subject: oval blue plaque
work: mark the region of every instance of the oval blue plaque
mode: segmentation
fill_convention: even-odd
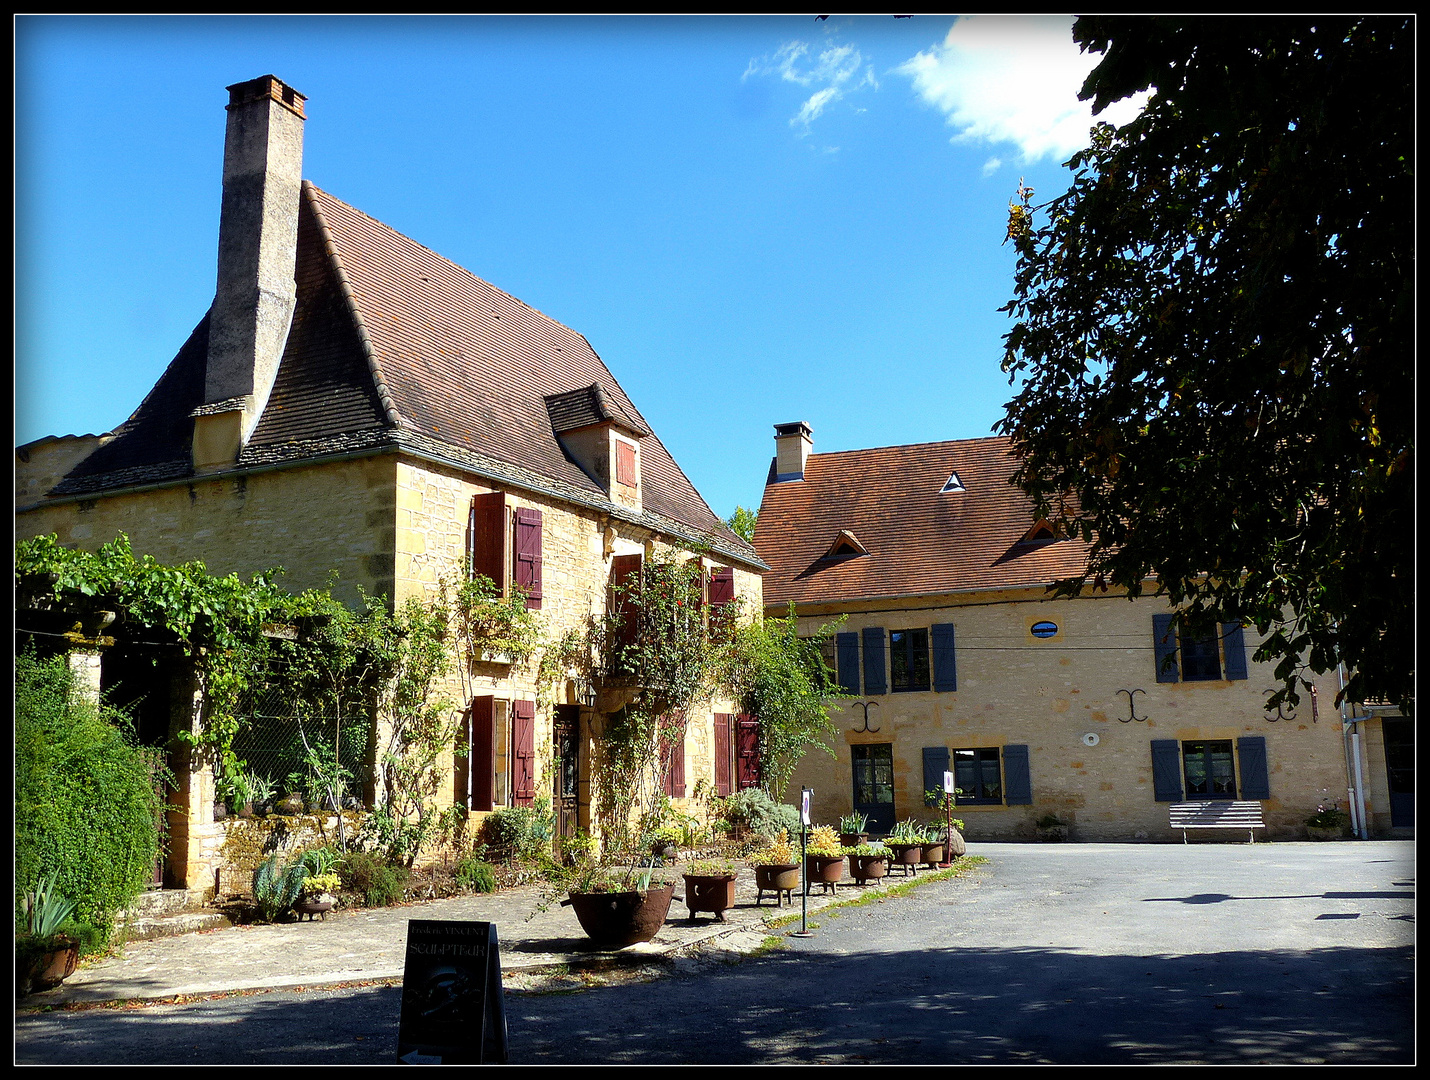
[[[1035,637],[1042,638],[1049,638],[1055,636],[1058,632],[1058,627],[1056,623],[1049,621],[1041,621],[1032,625],[1031,632]]]

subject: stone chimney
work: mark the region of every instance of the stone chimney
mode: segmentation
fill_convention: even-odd
[[[776,458],[775,463],[775,482],[803,480],[806,463],[812,448],[812,430],[807,423],[802,421],[775,425]]]
[[[197,471],[215,471],[235,463],[266,405],[286,343],[296,300],[295,270],[302,159],[305,97],[270,74],[229,87],[216,293],[211,312],[203,405],[194,411],[193,463]]]

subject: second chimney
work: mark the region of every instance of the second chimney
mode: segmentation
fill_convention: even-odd
[[[812,448],[812,430],[807,423],[802,421],[775,425],[776,459],[775,464],[776,482],[803,480],[806,464]]]
[[[213,471],[235,463],[266,405],[287,340],[296,301],[295,268],[301,179],[305,97],[271,75],[230,86],[225,143],[216,294],[210,315],[204,402],[194,413],[193,462],[198,471]]]

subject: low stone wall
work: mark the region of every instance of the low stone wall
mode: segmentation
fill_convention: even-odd
[[[232,818],[216,824],[224,833],[216,874],[218,894],[251,896],[254,872],[273,852],[280,852],[280,862],[286,862],[306,849],[336,842],[338,821],[337,814],[289,816],[275,814],[260,818]],[[367,815],[361,812],[345,811],[343,815],[344,832],[349,840],[358,834]]]

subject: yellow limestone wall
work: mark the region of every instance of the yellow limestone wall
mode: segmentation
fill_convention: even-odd
[[[1249,660],[1259,641],[1253,627],[1245,630],[1249,679],[1162,684],[1156,681],[1151,615],[1167,609],[1157,600],[1114,597],[1048,601],[1032,592],[909,601],[851,613],[841,630],[857,632],[870,625],[895,630],[954,624],[958,691],[863,694],[875,732],[855,732],[865,726],[863,709],[845,705],[832,712],[840,729],[834,761],[819,752],[806,755],[790,786],[814,788],[813,813],[819,822],[833,823],[853,807],[851,744],[892,743],[896,818],[933,819],[922,800],[923,747],[982,748],[1027,744],[1034,802],[1028,806],[962,806],[957,811],[972,839],[1007,839],[1034,836],[1033,821],[1051,813],[1072,826],[1071,837],[1080,840],[1182,840],[1168,825],[1168,804],[1154,801],[1150,740],[1234,739],[1251,735],[1265,737],[1271,797],[1262,804],[1271,837],[1305,836],[1304,821],[1327,791],[1344,797],[1347,784],[1334,672],[1317,679],[1316,719],[1307,694],[1292,719],[1268,723],[1262,707],[1266,691],[1276,685],[1271,666]],[[811,634],[832,615],[801,610],[800,634]],[[1029,628],[1042,619],[1060,626],[1054,638],[1034,638]],[[1194,833],[1192,839],[1247,839],[1228,831]],[[1130,721],[1126,690],[1135,690],[1136,714],[1146,720]],[[1100,736],[1094,748],[1081,741],[1089,731]]]

